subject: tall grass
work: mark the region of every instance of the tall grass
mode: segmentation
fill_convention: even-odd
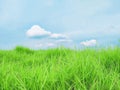
[[[77,50],[73,50],[64,48],[60,48],[44,50],[31,50],[28,48],[26,48],[18,46],[13,50],[0,50],[0,90],[120,90],[120,48],[116,47],[117,48],[112,48],[96,50],[91,49]]]

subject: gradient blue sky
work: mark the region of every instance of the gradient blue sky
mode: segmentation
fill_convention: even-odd
[[[17,45],[21,45],[30,47],[35,48],[44,48],[49,46],[60,45],[70,46],[70,47],[75,45],[79,47],[81,42],[83,42],[87,40],[93,40],[93,39],[97,41],[97,45],[102,46],[107,45],[109,46],[118,44],[118,39],[120,39],[120,0],[0,0],[0,49],[7,49],[15,47]],[[43,28],[47,31],[54,33],[63,34],[67,35],[71,41],[69,42],[60,42],[58,43],[57,41],[46,38],[29,38],[26,36],[26,32],[34,25],[38,25]]]

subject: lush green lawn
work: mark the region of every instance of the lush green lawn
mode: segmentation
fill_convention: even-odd
[[[112,49],[105,49],[95,50],[91,49],[79,50],[73,50],[62,48],[53,49],[45,50],[35,50],[37,51],[30,50],[26,48],[20,47],[15,48],[17,49],[6,51],[8,50],[0,50],[0,90],[120,90],[120,48],[117,47]]]

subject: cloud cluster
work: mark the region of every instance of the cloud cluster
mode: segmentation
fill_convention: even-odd
[[[40,25],[35,25],[31,27],[26,33],[26,35],[30,38],[41,39],[39,42],[39,44],[36,44],[36,47],[55,47],[61,45],[63,45],[64,43],[64,45],[68,43],[73,42],[67,35],[56,33],[54,33],[47,31],[39,26]],[[95,46],[97,43],[98,42],[94,39],[89,40],[80,42],[80,46],[81,45],[88,47]]]
[[[40,25],[34,25],[26,32],[26,36],[27,34],[28,38],[41,39],[42,44],[37,44],[36,47],[43,47],[44,46],[49,47],[53,47],[57,44],[59,43],[59,44],[71,42],[73,40],[70,40],[68,36],[64,34],[54,33],[47,31],[39,26]],[[50,42],[51,40],[51,43],[47,43],[45,42]]]
[[[81,45],[89,47],[87,46],[95,46],[97,43],[97,41],[93,39],[91,40],[84,41],[80,43]]]
[[[69,37],[66,35],[62,34],[52,33],[48,31],[47,31],[39,26],[40,25],[35,25],[31,27],[26,33],[26,35],[30,38],[43,38],[47,37],[51,39],[66,39]]]

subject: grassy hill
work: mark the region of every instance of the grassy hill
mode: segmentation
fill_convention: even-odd
[[[27,48],[18,46],[13,50],[0,50],[0,90],[120,90],[120,47],[104,49],[97,50],[91,49],[77,50],[73,50],[64,48],[60,48],[44,50],[31,50]]]

